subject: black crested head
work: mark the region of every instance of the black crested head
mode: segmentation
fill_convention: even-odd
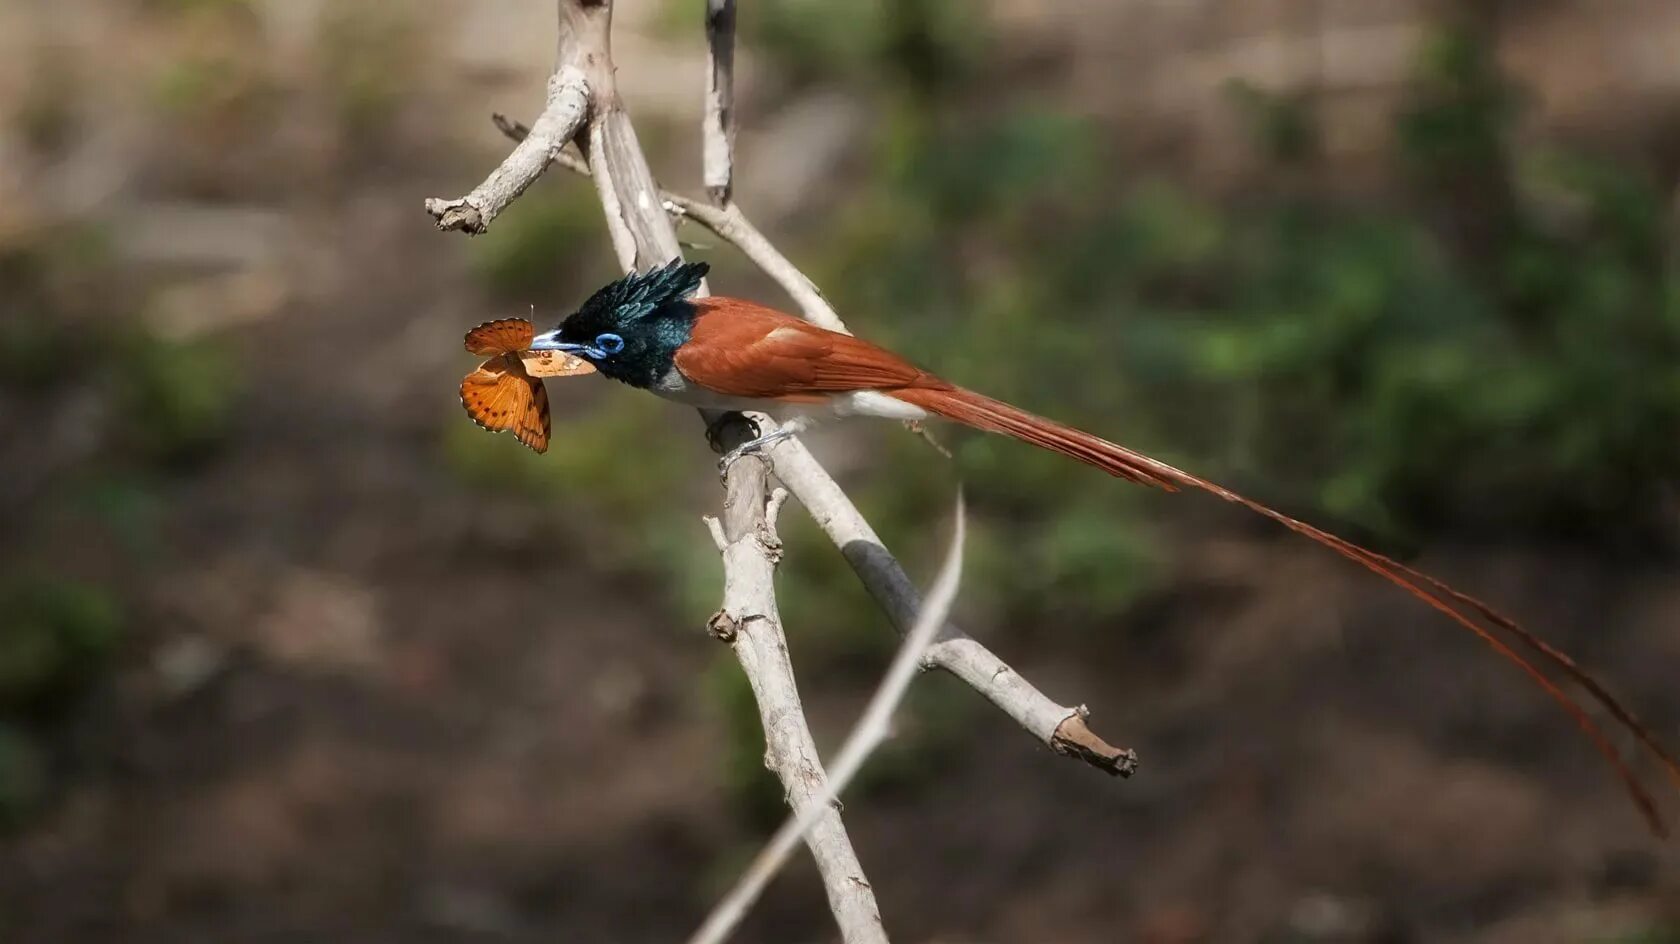
[[[675,259],[663,266],[640,273],[633,272],[595,292],[572,317],[613,317],[632,322],[667,304],[684,299],[693,293],[709,270],[709,264],[704,262],[688,263]]]
[[[696,291],[710,267],[706,262],[686,263],[678,258],[663,266],[628,275],[599,289],[559,325],[560,340],[589,345],[608,333],[622,339],[621,349],[605,357],[591,357],[604,375],[640,387],[653,386],[672,366],[676,348],[688,339],[696,309],[686,299]]]

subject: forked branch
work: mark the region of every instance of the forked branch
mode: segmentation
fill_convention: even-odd
[[[497,116],[497,125],[519,145],[475,191],[457,200],[427,200],[427,208],[441,228],[478,234],[553,162],[593,178],[616,254],[624,270],[645,269],[681,255],[672,217],[689,217],[742,251],[787,290],[807,319],[835,331],[847,330],[817,287],[763,236],[733,201],[733,1],[708,0],[707,33],[710,46],[704,158],[706,184],[716,206],[658,190],[616,90],[610,47],[611,0],[558,0],[560,43],[546,109],[530,129]],[[775,533],[776,500],[767,501],[765,463],[756,459],[734,463],[726,478],[725,522],[710,522],[726,564],[725,603],[710,625],[715,634],[729,638],[759,700],[771,765],[786,787],[797,825],[793,842],[802,837],[813,852],[845,941],[885,941],[875,901],[832,800],[840,785],[828,784],[801,710],[770,579],[780,552]],[[911,633],[922,605],[914,585],[853,504],[801,444],[789,439],[769,455],[777,475],[818,521],[899,629],[913,636],[904,649],[905,665],[884,688],[900,693],[914,665],[942,667],[970,684],[1049,747],[1117,775],[1131,772],[1133,755],[1104,743],[1084,725],[1084,709],[1055,704],[974,639],[945,623],[944,605],[931,608],[921,633]],[[717,427],[725,444],[743,441],[750,427],[737,417]],[[869,753],[864,749],[846,761],[853,768]],[[569,143],[581,149],[581,158],[566,150]]]

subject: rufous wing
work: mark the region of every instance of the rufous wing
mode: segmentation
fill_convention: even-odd
[[[694,302],[698,312],[688,341],[677,350],[674,363],[686,379],[719,394],[764,399],[807,400],[855,390],[890,390],[911,386],[950,386],[885,349],[848,335],[828,331],[781,312],[738,299],[712,297]]]

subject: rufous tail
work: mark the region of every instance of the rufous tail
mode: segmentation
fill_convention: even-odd
[[[1655,834],[1667,837],[1667,828],[1652,798],[1604,730],[1588,714],[1579,703],[1548,676],[1475,617],[1506,632],[1534,654],[1579,684],[1662,763],[1674,784],[1680,789],[1680,763],[1653,737],[1642,722],[1573,659],[1481,601],[1455,590],[1437,579],[1203,479],[1109,441],[962,388],[929,385],[893,390],[891,395],[947,419],[985,431],[1002,434],[1070,457],[1131,481],[1175,491],[1181,486],[1204,490],[1268,518],[1331,549],[1393,583],[1475,634],[1496,652],[1523,670],[1573,718],[1614,770]]]

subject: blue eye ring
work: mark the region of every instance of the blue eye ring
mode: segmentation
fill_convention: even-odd
[[[619,335],[611,332],[598,335],[594,346],[604,354],[611,355],[621,352],[625,345],[624,339]]]

